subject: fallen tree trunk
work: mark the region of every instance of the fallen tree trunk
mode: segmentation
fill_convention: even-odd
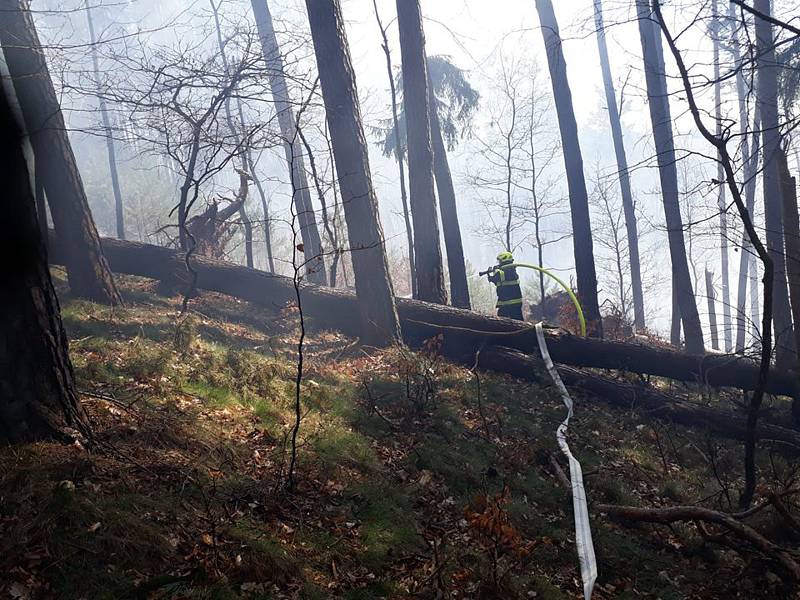
[[[584,338],[561,331],[546,330],[547,343],[554,362],[570,366],[618,370],[716,386],[752,390],[757,382],[757,365],[748,359],[734,355],[710,354],[695,356],[649,345]],[[538,345],[533,325],[506,318],[483,315],[466,310],[414,300],[397,298],[397,308],[406,341],[412,344],[441,333],[465,349],[487,346],[504,346],[528,354],[538,355]],[[226,294],[264,306],[278,308],[295,302],[295,292],[290,278],[195,255],[191,262],[198,275],[197,287]],[[182,252],[169,248],[102,237],[103,251],[113,271],[157,279],[188,278]],[[312,325],[358,335],[359,322],[354,292],[302,283],[301,288],[304,313]],[[774,370],[770,375],[767,391],[773,394],[791,396],[798,394],[798,383],[788,374]],[[63,265],[64,253],[51,233],[50,262]]]
[[[746,415],[707,406],[687,400],[676,398],[647,385],[640,385],[559,364],[558,370],[565,386],[577,388],[603,398],[606,403],[628,410],[635,409],[651,417],[684,425],[697,429],[706,429],[722,437],[744,440],[746,435]],[[549,376],[542,369],[540,360],[508,348],[490,347],[480,351],[476,365],[483,369],[506,373],[520,379],[550,384]],[[800,431],[768,423],[762,421],[758,425],[757,435],[759,439],[778,441],[800,450]],[[475,356],[445,344],[443,353],[470,367],[475,364]]]

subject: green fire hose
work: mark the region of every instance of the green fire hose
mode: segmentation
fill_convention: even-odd
[[[512,264],[496,266],[480,273],[480,275],[487,274],[497,269],[520,268],[528,268],[546,275],[556,281],[566,292],[572,301],[576,309],[579,319],[581,336],[586,336],[586,324],[584,314],[582,308],[578,299],[569,286],[557,276],[547,269],[543,267],[536,265],[524,263],[510,263]]]

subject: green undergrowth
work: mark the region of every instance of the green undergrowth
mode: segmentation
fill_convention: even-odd
[[[0,450],[0,592],[21,591],[31,598],[436,598],[576,598],[580,593],[570,494],[561,484],[552,464],[567,465],[554,436],[566,410],[544,373],[538,385],[486,373],[477,375],[437,358],[434,345],[425,352],[391,349],[366,355],[333,333],[311,332],[301,392],[301,417],[295,490],[285,490],[294,408],[296,367],[296,321],[279,313],[262,311],[216,294],[195,299],[188,315],[179,315],[179,298],[162,298],[142,279],[119,278],[128,305],[114,309],[68,298],[62,307],[77,381],[97,435],[93,448],[42,443]],[[645,414],[610,409],[595,399],[575,395],[578,405],[570,429],[570,446],[582,463],[589,502],[643,506],[707,502],[728,510],[740,483],[738,444],[674,425],[652,423]],[[690,526],[656,530],[647,526],[624,528],[592,510],[593,532],[600,570],[596,598],[685,598],[743,592],[725,576],[747,567],[734,553],[704,544]],[[499,498],[514,541],[496,551],[470,519],[476,509]],[[766,575],[771,568],[752,570],[747,598],[774,597],[782,593]],[[790,473],[790,463],[777,454],[762,458],[762,468]]]

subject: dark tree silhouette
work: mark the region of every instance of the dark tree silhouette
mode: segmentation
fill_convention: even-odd
[[[99,105],[106,143],[110,175],[115,203],[116,230],[118,239],[125,239],[124,212],[124,205],[120,187],[116,156],[116,148],[106,102],[102,94],[97,94],[100,96]],[[97,45],[98,41],[96,36],[92,11],[89,0],[86,0],[86,10],[87,22],[90,35],[92,64],[95,85],[100,92],[100,72]]]
[[[671,116],[660,34],[657,24],[652,18],[648,0],[637,0],[637,13],[644,63],[648,102],[656,151],[671,259],[675,306],[683,323],[686,351],[697,355],[704,351],[703,335],[689,270],[683,233],[683,226],[679,203],[678,184]]]
[[[428,75],[428,89],[429,99],[428,106],[430,118],[433,156],[433,166],[438,195],[449,274],[451,301],[452,305],[461,308],[470,309],[470,301],[463,247],[455,192],[437,107],[438,103],[429,70]]]
[[[641,331],[645,328],[644,297],[642,285],[639,245],[639,235],[624,143],[619,110],[612,78],[605,35],[601,0],[594,0],[594,10],[597,41],[606,100],[616,159],[623,207],[629,252],[629,263],[633,301],[634,323],[637,329]]]
[[[22,0],[0,0],[0,41],[34,152],[36,177],[40,179],[47,197],[55,229],[67,253],[66,265],[70,287],[75,294],[100,302],[118,304],[122,301],[102,252],[99,239],[67,132],[65,123],[30,11]]]
[[[773,326],[775,333],[775,359],[778,366],[788,368],[793,365],[795,354],[784,250],[779,162],[781,134],[779,128],[777,73],[779,68],[775,61],[775,52],[772,25],[766,19],[756,16],[754,20],[756,41],[757,106],[760,111],[763,135],[762,150],[762,177],[766,232],[766,245],[774,266],[773,291]],[[770,0],[755,0],[752,7],[764,15],[770,15]]]
[[[388,152],[387,156],[393,155],[398,163],[399,181],[404,220],[405,224],[409,270],[410,285],[413,299],[417,297],[416,278],[416,271],[414,253],[413,230],[408,202],[404,164],[405,149],[404,145],[395,143],[393,151]],[[373,4],[376,20],[382,36],[382,49],[385,56],[391,96],[392,127],[389,133],[393,132],[396,140],[399,128],[398,94],[394,76],[387,32],[387,28],[383,25],[378,11],[377,0],[373,0]],[[386,153],[386,146],[384,142],[384,153]]]
[[[431,134],[425,42],[419,0],[397,0],[398,24],[400,35],[403,81],[403,96],[408,146],[409,192],[414,229],[415,263],[417,279],[417,291],[419,299],[442,304],[447,302],[444,280],[436,200],[434,191],[433,154],[431,143]]]
[[[3,217],[0,221],[0,263],[4,283],[0,288],[0,406],[0,443],[17,442],[47,437],[70,438],[75,430],[87,434],[86,417],[81,408],[75,387],[72,366],[69,359],[67,338],[61,320],[59,304],[51,281],[44,242],[40,230],[27,166],[23,155],[21,130],[13,116],[10,103],[0,89],[0,179],[3,183],[2,206]]]
[[[287,163],[292,181],[293,201],[300,227],[308,280],[323,285],[327,283],[327,276],[320,235],[313,207],[302,154],[302,148],[297,131],[298,126],[289,95],[284,63],[275,33],[272,19],[267,0],[252,0],[251,3],[268,71],[268,78],[277,113]]]
[[[361,323],[361,335],[364,343],[381,345],[401,341],[401,335],[378,210],[378,204],[372,183],[355,79],[339,0],[306,0],[307,9],[331,140],[350,244]]]
[[[589,326],[589,333],[602,338],[602,323],[599,308],[591,226],[589,212],[588,199],[581,152],[571,95],[558,25],[551,0],[536,0],[536,6],[546,49],[550,74],[562,143],[567,181],[569,191],[578,292]]]

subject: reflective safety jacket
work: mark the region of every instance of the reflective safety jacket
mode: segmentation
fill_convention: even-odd
[[[497,268],[489,277],[489,281],[495,284],[498,299],[496,305],[497,309],[503,306],[518,305],[522,304],[522,294],[518,275],[515,267],[507,267],[503,268]]]

